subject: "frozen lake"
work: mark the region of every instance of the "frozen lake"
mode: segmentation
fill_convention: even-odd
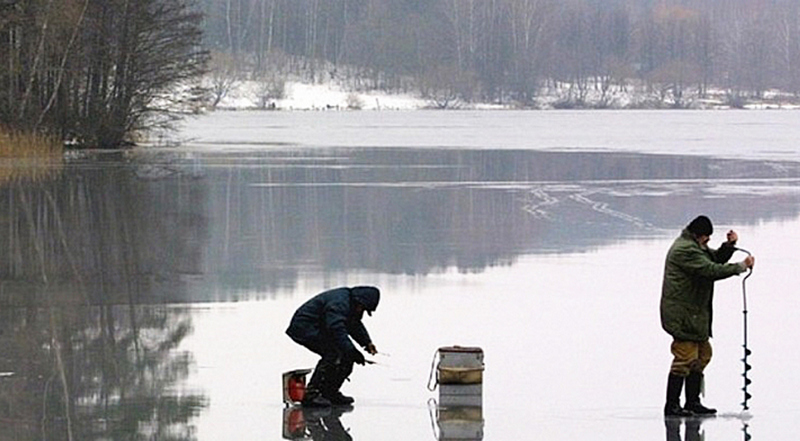
[[[791,111],[678,111],[589,110],[541,112],[521,111],[486,111],[308,112],[229,112],[213,114],[213,124],[206,117],[188,121],[182,135],[198,148],[254,148],[276,146],[319,147],[382,147],[450,149],[515,150],[598,151],[651,153],[787,160],[800,161],[800,152],[796,142],[800,128],[800,113]]]
[[[357,398],[353,410],[325,418],[328,439],[445,439],[454,425],[477,433],[469,439],[691,440],[700,431],[706,440],[790,440],[800,435],[800,352],[796,346],[799,277],[790,254],[800,241],[800,112],[634,112],[229,112],[199,117],[183,126],[180,147],[79,156],[40,173],[22,170],[1,181],[0,248],[6,258],[0,262],[0,439],[69,439],[85,439],[278,440],[286,437],[285,419],[299,416],[283,409],[280,373],[314,365],[316,358],[283,335],[293,310],[309,297],[330,287],[369,284],[382,288],[381,306],[365,323],[382,355],[375,366],[357,367],[342,391]],[[690,219],[703,212],[715,220],[714,246],[733,228],[740,234],[739,245],[757,255],[757,267],[748,282],[751,411],[742,415],[742,278],[733,278],[716,284],[714,358],[707,371],[705,403],[720,409],[721,417],[667,429],[662,415],[671,339],[659,328],[658,307],[663,259],[670,243]],[[426,389],[436,348],[454,345],[482,347],[486,361],[481,408],[459,412],[437,407],[438,393]]]

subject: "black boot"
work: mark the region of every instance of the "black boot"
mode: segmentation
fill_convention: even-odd
[[[664,417],[684,417],[693,416],[693,414],[680,407],[680,397],[684,382],[684,378],[670,372],[668,379],[666,402],[664,409]]]
[[[686,403],[684,409],[698,416],[712,416],[717,413],[716,409],[708,408],[702,405],[700,401],[700,392],[703,380],[703,374],[699,372],[691,372],[685,381]]]
[[[338,406],[348,406],[352,405],[355,401],[353,397],[347,396],[343,394],[339,391],[335,391],[326,396],[326,397],[333,405]]]
[[[325,385],[328,381],[330,374],[331,367],[327,362],[320,360],[314,370],[311,378],[306,388],[305,395],[302,401],[302,407],[330,407],[332,404],[330,400],[324,397],[323,393]]]
[[[334,366],[323,390],[323,396],[329,400],[333,405],[342,406],[348,406],[354,404],[354,399],[341,393],[340,389],[344,382],[352,371],[352,362],[340,361],[340,363]]]

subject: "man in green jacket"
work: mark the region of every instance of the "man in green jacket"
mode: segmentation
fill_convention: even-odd
[[[711,336],[713,290],[714,282],[746,271],[754,266],[754,257],[749,256],[739,263],[727,263],[736,250],[737,234],[732,230],[727,233],[727,241],[717,250],[707,247],[713,231],[712,223],[707,216],[697,216],[673,243],[667,255],[664,270],[660,308],[662,328],[674,338],[671,348],[673,358],[668,379],[666,404],[664,410],[664,416],[694,416],[713,415],[717,411],[701,405],[699,396],[703,380],[703,371],[710,361],[713,352],[709,340]],[[680,396],[685,384],[686,403],[684,407],[680,407]]]

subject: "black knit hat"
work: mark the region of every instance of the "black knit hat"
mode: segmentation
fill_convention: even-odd
[[[702,236],[704,235],[711,236],[713,232],[713,228],[711,220],[707,216],[701,215],[692,220],[688,227],[688,229],[697,236]]]

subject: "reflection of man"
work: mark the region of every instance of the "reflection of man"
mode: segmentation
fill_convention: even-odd
[[[352,438],[340,421],[341,415],[352,410],[351,406],[339,406],[335,407],[318,407],[314,408],[304,407],[300,408],[292,407],[284,409],[283,419],[284,423],[283,438],[290,440],[336,441],[352,441]]]
[[[681,434],[680,432],[682,421],[681,419],[669,418],[665,420],[666,430],[666,441],[702,441],[704,437],[701,433],[701,429],[702,419],[692,418],[687,419],[685,423],[686,427],[684,438],[681,438]]]
[[[664,271],[660,309],[662,328],[674,338],[671,348],[673,359],[668,379],[666,403],[664,410],[664,416],[675,416],[714,415],[716,410],[701,405],[699,397],[703,379],[703,372],[712,357],[712,350],[709,341],[711,334],[713,290],[714,282],[743,272],[753,267],[754,258],[750,256],[740,263],[727,263],[736,249],[737,234],[733,231],[727,232],[727,240],[717,251],[707,246],[714,227],[707,216],[697,216],[673,243],[667,255]],[[685,384],[686,405],[680,407],[680,396]]]
[[[361,320],[365,311],[371,314],[378,306],[380,293],[377,288],[369,286],[362,286],[351,288],[342,287],[323,292],[310,299],[297,309],[286,332],[294,341],[304,346],[321,357],[308,384],[302,405],[308,407],[325,407],[333,405],[348,405],[353,403],[353,398],[343,395],[339,389],[352,371],[354,362],[363,365],[365,361],[364,355],[352,344],[351,337],[371,354],[376,354],[377,350]]]
[[[340,421],[340,416],[347,408],[338,407],[331,409],[304,409],[303,411],[306,423],[306,429],[308,433],[313,441],[352,441],[352,438]]]

